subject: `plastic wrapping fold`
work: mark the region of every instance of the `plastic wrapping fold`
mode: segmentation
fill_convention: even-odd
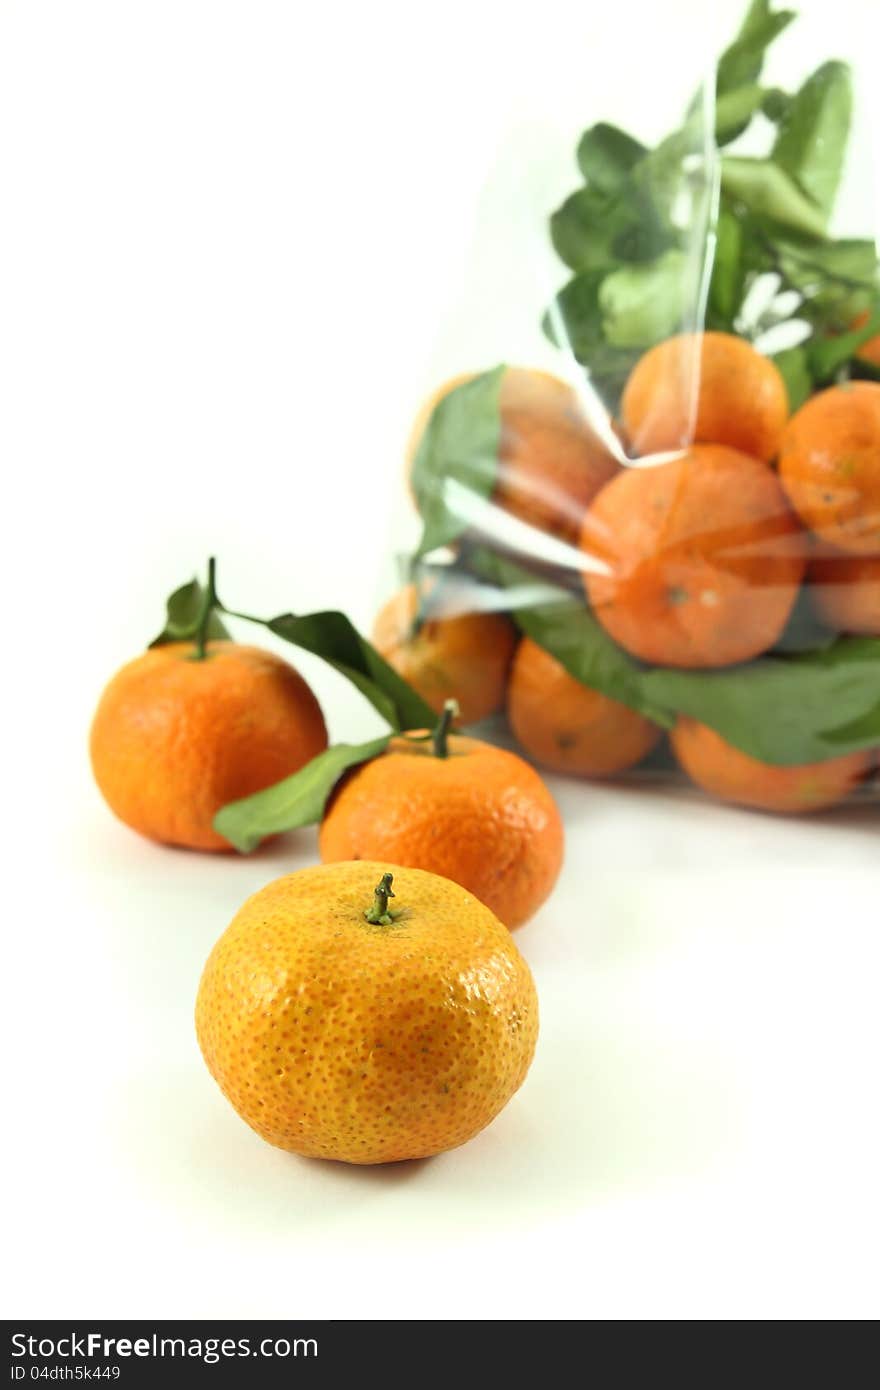
[[[755,0],[710,79],[682,92],[680,126],[652,146],[587,109],[591,123],[576,144],[575,187],[548,218],[545,255],[558,283],[535,327],[532,361],[473,362],[464,318],[458,376],[442,382],[416,414],[406,452],[406,502],[393,555],[400,584],[377,617],[375,643],[435,709],[454,696],[465,724],[496,717],[538,766],[580,777],[647,776],[687,781],[722,799],[782,813],[820,810],[851,798],[876,799],[880,717],[880,283],[872,213],[851,190],[877,190],[877,171],[866,154],[869,113],[847,57],[818,52],[798,85],[774,85],[774,56],[794,15]]]

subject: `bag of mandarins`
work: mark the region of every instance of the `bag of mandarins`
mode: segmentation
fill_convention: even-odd
[[[455,697],[465,724],[503,715],[514,740],[541,768],[602,779],[636,770],[687,779],[723,799],[775,812],[808,812],[871,793],[880,738],[880,273],[872,232],[876,173],[863,158],[873,123],[856,72],[806,29],[799,60],[784,56],[795,14],[754,0],[714,68],[682,86],[678,125],[659,139],[608,121],[581,95],[586,128],[576,145],[575,186],[542,223],[539,272],[503,257],[506,296],[496,337],[483,319],[457,356],[445,350],[443,377],[415,417],[407,447],[408,513],[395,559],[398,572],[374,627],[375,645],[436,711]],[[863,4],[864,42],[848,27],[844,42],[870,73],[872,6]],[[540,307],[521,296],[523,322],[512,323],[517,287],[537,280],[548,288]],[[492,357],[474,362],[472,344],[492,341]],[[491,278],[498,239],[486,248],[485,273]],[[531,191],[519,164],[516,185],[525,201]]]

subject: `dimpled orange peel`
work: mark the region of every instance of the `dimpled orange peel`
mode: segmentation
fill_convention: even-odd
[[[202,975],[196,1006],[196,1035],[209,1070],[238,1114],[269,1143],[304,1156],[372,1164],[427,1157],[467,1142],[496,1117],[523,1082],[534,1053],[538,1028],[538,1002],[531,974],[509,933],[489,909],[458,885],[429,872],[360,860],[308,868],[275,880],[246,901],[212,951]]]
[[[223,805],[258,791],[297,771],[327,747],[327,732],[319,703],[299,672],[272,652],[228,641],[210,641],[200,651],[194,642],[175,642],[151,648],[120,669],[103,691],[91,728],[90,753],[96,783],[113,813],[128,826],[152,840],[199,850],[230,851],[232,847],[213,827],[213,818]]]
[[[393,737],[386,751],[351,771],[338,785],[325,812],[318,841],[324,862],[383,858],[444,875],[471,891],[512,930],[527,921],[550,895],[560,872],[565,846],[561,816],[550,791],[536,770],[516,754],[476,739],[451,733],[456,704],[449,700],[433,732]]]

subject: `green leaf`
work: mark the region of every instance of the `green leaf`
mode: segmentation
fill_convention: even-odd
[[[809,198],[828,216],[832,209],[842,173],[851,120],[853,99],[851,71],[845,63],[830,60],[811,75],[792,99],[783,118],[771,156],[775,164],[792,178]]]
[[[753,82],[722,94],[716,90],[713,103],[707,108],[704,86],[699,89],[689,107],[683,129],[692,143],[698,140],[702,146],[706,146],[705,132],[707,125],[706,115],[711,113],[713,119],[715,144],[722,146],[736,139],[747,128],[756,112],[763,110],[769,94],[765,88]]]
[[[774,240],[780,271],[791,286],[810,294],[827,278],[841,283],[850,289],[874,291],[878,284],[878,263],[876,245],[872,239],[844,239],[819,243],[776,236]]]
[[[742,204],[754,214],[770,218],[796,231],[821,239],[825,234],[825,217],[784,170],[769,160],[738,156],[724,156],[721,165],[721,177],[722,189],[726,196]]]
[[[696,160],[700,168],[707,160],[710,168],[717,157],[716,147],[729,141],[741,132],[762,104],[764,92],[759,86],[748,86],[718,97],[712,109],[714,120],[714,135],[706,130],[706,113],[700,94],[694,101],[682,127],[665,138],[653,151],[649,151],[633,168],[630,181],[658,226],[666,231],[668,245],[674,232],[673,216],[680,193],[694,193],[695,176],[687,161]],[[704,171],[703,179],[709,187],[708,173]]]
[[[688,259],[682,251],[670,250],[652,264],[622,267],[606,276],[597,290],[605,340],[613,347],[621,349],[647,346],[671,335],[681,327],[691,289],[688,273]]]
[[[880,301],[875,301],[872,311],[860,328],[833,336],[813,338],[808,346],[808,354],[811,373],[817,382],[827,382],[857,354],[858,349],[867,341],[880,332]]]
[[[743,246],[743,229],[740,220],[723,207],[719,212],[716,228],[716,242],[709,296],[709,311],[714,327],[731,330],[742,300],[744,281]]]
[[[543,319],[543,329],[549,340],[559,347],[570,352],[587,368],[590,380],[612,412],[616,411],[621,391],[639,355],[638,350],[615,348],[605,342],[597,292],[604,278],[603,272],[593,272],[573,278],[560,292]]]
[[[813,598],[808,585],[802,585],[783,631],[771,650],[775,653],[802,652],[817,652],[833,645],[838,639],[838,634],[824,625],[819,618]]]
[[[683,163],[688,155],[700,155],[704,144],[701,119],[693,118],[681,129],[668,136],[635,167],[632,173],[632,183],[647,206],[652,207],[655,218],[672,234],[672,212],[679,194],[689,183],[684,172]]]
[[[753,83],[760,77],[767,48],[795,17],[795,12],[789,10],[771,11],[769,0],[753,0],[737,36],[722,55],[718,63],[717,80],[717,89],[719,96],[736,88]]]
[[[557,254],[566,265],[578,272],[609,266],[613,259],[611,244],[612,236],[606,219],[608,200],[605,195],[591,188],[582,188],[575,192],[550,216],[551,239]]]
[[[558,255],[573,270],[583,272],[614,267],[619,261],[636,262],[653,259],[670,244],[671,234],[656,215],[651,201],[637,186],[628,184],[611,196],[590,187],[582,188],[570,196],[550,217],[551,240]]]
[[[563,287],[545,316],[544,329],[548,337],[559,347],[571,351],[580,361],[602,342],[602,317],[597,293],[604,278],[604,272],[584,272],[574,277]]]
[[[326,611],[305,615],[285,614],[267,621],[266,625],[273,633],[324,660],[352,683],[395,730],[432,727],[436,717],[430,707],[357,630],[344,613],[337,611]]]
[[[860,311],[864,310],[878,289],[878,264],[875,243],[869,239],[842,240],[819,243],[777,236],[773,243],[775,266],[789,287],[795,289],[804,296],[803,315],[819,326],[835,329],[847,328]]]
[[[776,124],[780,124],[787,112],[792,98],[784,90],[777,88],[765,89],[761,110],[768,120]]]
[[[717,96],[715,106],[715,137],[718,144],[723,145],[735,139],[746,129],[755,113],[762,108],[766,96],[765,89],[755,83],[738,88],[722,95]]]
[[[166,603],[166,623],[159,635],[148,645],[152,648],[174,642],[191,640],[196,636],[206,598],[206,589],[196,578],[172,592]],[[207,620],[206,634],[207,640],[230,640],[230,634],[213,608]]]
[[[646,147],[621,129],[611,124],[600,122],[588,129],[581,138],[577,153],[578,164],[586,181],[591,187],[606,193],[615,193],[626,180],[626,176],[634,166],[646,154]]]
[[[810,372],[808,355],[804,346],[797,346],[779,352],[772,357],[784,379],[788,395],[790,413],[797,411],[813,391],[813,380]]]
[[[765,656],[747,665],[720,671],[696,672],[657,668],[646,672],[643,678],[646,691],[656,701],[710,726],[736,747],[758,759],[775,765],[795,765],[820,761],[846,753],[866,749],[880,743],[880,640],[869,638],[841,638],[823,650],[787,656]]]
[[[412,486],[423,523],[423,534],[414,559],[455,541],[470,526],[470,519],[462,513],[460,502],[470,497],[489,499],[495,486],[501,436],[500,393],[505,367],[501,365],[494,369],[475,376],[447,393],[435,407],[418,447],[412,470]]]
[[[345,771],[381,754],[387,746],[390,736],[384,736],[358,745],[339,744],[327,749],[294,774],[257,793],[224,806],[214,817],[213,828],[242,853],[250,853],[264,838],[319,822],[332,791]]]
[[[880,363],[861,357],[856,357],[851,364],[850,370],[852,378],[874,381],[880,381]]]

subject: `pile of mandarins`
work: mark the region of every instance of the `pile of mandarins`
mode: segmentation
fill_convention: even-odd
[[[653,666],[711,670],[748,662],[777,644],[804,585],[822,623],[842,633],[880,635],[880,383],[851,381],[817,393],[790,417],[787,389],[777,366],[736,335],[708,332],[674,337],[648,350],[635,366],[623,391],[617,455],[596,436],[572,387],[542,372],[508,367],[501,382],[501,429],[493,503],[527,524],[576,548],[587,603],[603,628],[624,651]],[[373,637],[379,649],[436,710],[454,696],[466,724],[505,708],[513,733],[529,757],[553,771],[603,778],[636,766],[658,744],[663,732],[639,713],[582,684],[500,612],[461,612],[461,602],[430,593],[408,586],[379,613]],[[772,811],[806,812],[839,802],[870,771],[871,754],[860,752],[794,768],[761,763],[729,744],[711,729],[682,716],[669,736],[674,755],[691,780],[718,797]],[[420,414],[411,443],[413,453],[442,390]]]
[[[604,778],[640,764],[664,732],[634,709],[584,685],[502,611],[470,611],[437,576],[397,593],[376,621],[375,645],[438,715],[434,729],[401,732],[334,783],[318,809],[321,865],[276,879],[243,905],[208,957],[195,1002],[198,1041],[211,1075],[242,1118],[269,1143],[302,1155],[368,1164],[423,1157],[463,1144],[490,1123],[523,1084],[538,1035],[538,1002],[532,974],[510,935],[546,901],[561,870],[565,837],[559,811],[538,772],[517,754],[456,732],[453,722],[474,723],[506,707],[513,733],[530,759],[557,772]],[[501,380],[499,442],[492,503],[567,548],[583,600],[614,643],[641,663],[710,671],[750,661],[777,645],[804,585],[825,625],[842,632],[880,635],[880,384],[856,381],[822,391],[789,418],[787,390],[776,366],[736,336],[708,333],[664,341],[639,360],[625,388],[615,450],[596,436],[573,389],[545,373],[509,368]],[[195,641],[167,641],[123,667],[104,690],[91,729],[91,758],[98,785],[118,818],[152,840],[209,852],[233,847],[215,824],[220,809],[315,774],[327,752],[327,731],[318,701],[293,667],[267,651],[207,637],[207,607]],[[871,754],[858,752],[799,767],[764,764],[733,747],[711,728],[682,716],[669,733],[673,753],[694,782],[721,798],[774,811],[809,811],[838,802],[870,771]],[[414,450],[437,402],[416,423]]]

